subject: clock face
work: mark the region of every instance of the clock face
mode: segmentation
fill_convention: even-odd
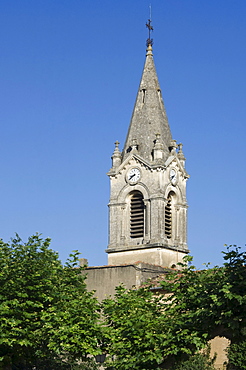
[[[170,171],[169,178],[170,176],[170,181],[173,185],[177,183],[177,173],[175,169],[171,169]]]
[[[130,183],[136,183],[140,178],[141,174],[139,169],[137,168],[133,168],[129,170],[127,174],[127,181]]]

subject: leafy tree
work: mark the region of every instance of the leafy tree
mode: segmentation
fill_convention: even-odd
[[[242,341],[242,342],[237,344],[235,343],[231,345],[228,349],[228,356],[229,362],[232,368],[236,370],[242,370],[246,369],[246,341]]]
[[[224,256],[225,261],[223,266],[197,271],[191,266],[183,269],[182,273],[176,272],[168,275],[166,280],[161,283],[164,290],[172,294],[172,301],[170,307],[173,316],[182,316],[182,319],[187,327],[191,327],[196,329],[200,336],[203,336],[209,340],[213,338],[217,335],[226,337],[234,343],[238,343],[245,339],[246,331],[246,297],[245,293],[246,289],[246,271],[245,267],[246,261],[246,252],[241,252],[239,248],[233,248],[229,247]]]
[[[103,302],[103,308],[107,329],[107,336],[112,339],[108,344],[108,351],[111,356],[115,355],[113,363],[116,369],[149,369],[174,368],[175,364],[183,364],[187,361],[201,361],[201,357],[196,355],[201,349],[206,347],[208,341],[216,336],[224,336],[231,340],[234,355],[237,350],[241,357],[243,356],[242,344],[246,339],[246,252],[241,252],[240,248],[229,247],[224,254],[225,261],[222,267],[207,268],[198,272],[193,265],[186,264],[193,259],[188,256],[182,266],[182,270],[170,271],[160,283],[162,294],[158,296],[152,293],[150,285],[144,289],[126,291],[123,287],[118,288],[114,299],[108,299]],[[228,351],[231,364],[234,361],[232,351]]]
[[[157,327],[157,319],[159,315],[160,309],[159,301],[153,297],[149,289],[143,289],[127,291],[122,286],[117,288],[114,299],[106,299],[103,303],[104,312],[106,324],[106,338],[108,338],[108,357],[115,356],[113,363],[114,369],[152,369],[162,362],[162,354],[160,350],[161,321]]]
[[[122,287],[118,287],[114,299],[106,299],[103,303],[103,308],[106,324],[106,335],[109,339],[108,344],[108,353],[112,356],[109,356],[108,364],[119,370],[136,369],[136,370],[168,368],[174,364],[174,360],[185,357],[186,358],[201,348],[206,342],[204,339],[201,341],[195,330],[182,330],[182,318],[172,317],[170,314],[170,306],[169,297],[165,298],[161,295],[156,296],[148,287],[136,290],[127,291]]]
[[[59,299],[54,302],[43,315],[44,323],[43,329],[44,335],[50,337],[48,347],[57,354],[71,364],[77,364],[81,361],[89,361],[88,356],[100,354],[101,352],[100,346],[102,342],[102,337],[101,326],[99,325],[100,313],[100,308],[98,303],[92,292],[86,291],[86,275],[81,274],[81,268],[77,267],[79,253],[74,253],[70,258],[62,270],[62,275],[55,289],[59,295]]]
[[[97,300],[92,297],[92,293],[87,292],[85,282],[86,276],[81,274],[81,268],[76,267],[78,257],[77,253],[73,254],[64,268],[58,258],[58,254],[49,248],[51,239],[42,240],[39,234],[29,238],[27,243],[23,243],[18,235],[8,244],[0,240],[0,369],[58,369],[67,368],[71,369],[81,360],[86,361],[88,354],[97,354],[100,341],[100,328],[98,324],[99,313]]]
[[[214,364],[215,360],[215,357],[211,359],[210,356],[210,348],[209,345],[206,349],[192,356],[188,359],[184,361],[183,361],[172,370],[215,370]]]
[[[229,361],[231,365],[235,365],[239,369],[243,369],[242,365],[245,361],[246,321],[246,267],[246,252],[242,252],[240,247],[230,246],[224,254],[224,263],[222,267],[217,267],[200,271],[196,271],[193,266],[185,267],[181,272],[175,272],[168,275],[166,280],[162,282],[163,289],[173,296],[169,306],[170,314],[175,318],[180,318],[180,328],[192,333],[196,332],[200,339],[204,338],[208,341],[216,336],[223,336],[227,338],[231,341],[231,347],[229,350]]]
[[[117,288],[115,297],[104,300],[102,304],[103,318],[98,302],[86,288],[86,277],[78,266],[78,252],[73,253],[64,267],[59,260],[57,253],[51,250],[49,239],[42,240],[38,234],[29,238],[27,243],[23,243],[18,235],[8,245],[0,239],[0,370],[17,369],[28,370],[87,369],[94,369],[98,367],[92,357],[107,350],[107,365],[119,370],[133,369],[138,370],[173,368],[177,370],[196,369],[212,370],[212,365],[199,351],[206,346],[208,341],[217,335],[226,336],[232,343],[228,353],[231,365],[238,369],[245,369],[246,313],[246,252],[241,252],[240,248],[229,248],[224,254],[225,261],[223,266],[196,271],[194,266],[187,265],[188,257],[184,263],[181,271],[170,271],[159,284],[160,294],[154,294],[154,290],[148,285],[144,288],[128,291],[122,287]],[[103,329],[99,323],[104,321]]]
[[[238,344],[246,340],[246,252],[242,251],[240,247],[230,246],[224,254],[225,263],[224,264],[224,279],[222,289],[222,295],[218,304],[220,308],[219,313],[220,313],[219,322],[223,329],[222,331],[223,335],[230,339],[232,343]]]

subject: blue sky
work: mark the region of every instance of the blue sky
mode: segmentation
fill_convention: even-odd
[[[107,264],[108,218],[109,182],[106,174],[111,166],[111,157],[116,139],[123,147],[145,59],[146,23],[149,16],[149,0],[68,0],[0,0],[0,75],[1,79],[0,100],[0,126],[1,134],[0,157],[1,180],[0,185],[0,237],[7,243],[16,231],[24,239],[37,232],[52,239],[51,247],[58,252],[63,262],[73,250],[78,249],[91,265]],[[187,170],[190,175],[187,192],[189,207],[188,234],[189,247],[198,268],[204,262],[221,265],[224,243],[244,246],[246,240],[245,193],[246,173],[245,169],[246,65],[246,0],[152,0],[154,58],[173,137],[184,145],[183,149],[187,160]]]

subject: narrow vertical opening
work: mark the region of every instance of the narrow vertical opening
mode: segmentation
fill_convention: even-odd
[[[141,192],[137,191],[136,191],[132,193],[130,204],[130,236],[131,238],[135,238],[144,237],[144,207],[143,196]]]
[[[168,196],[167,201],[165,208],[165,234],[169,240],[172,236],[172,231],[173,217],[172,213],[173,205],[173,197],[174,193],[172,192],[170,192]]]
[[[144,105],[145,101],[146,89],[142,89],[142,102]]]

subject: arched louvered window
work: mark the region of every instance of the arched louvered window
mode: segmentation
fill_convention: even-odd
[[[172,192],[170,192],[168,196],[166,205],[165,210],[165,234],[169,240],[172,236],[172,215],[173,201],[173,197],[174,193]]]
[[[136,191],[132,193],[130,201],[130,236],[131,238],[135,238],[144,237],[144,207],[143,196],[141,192],[137,191]]]

